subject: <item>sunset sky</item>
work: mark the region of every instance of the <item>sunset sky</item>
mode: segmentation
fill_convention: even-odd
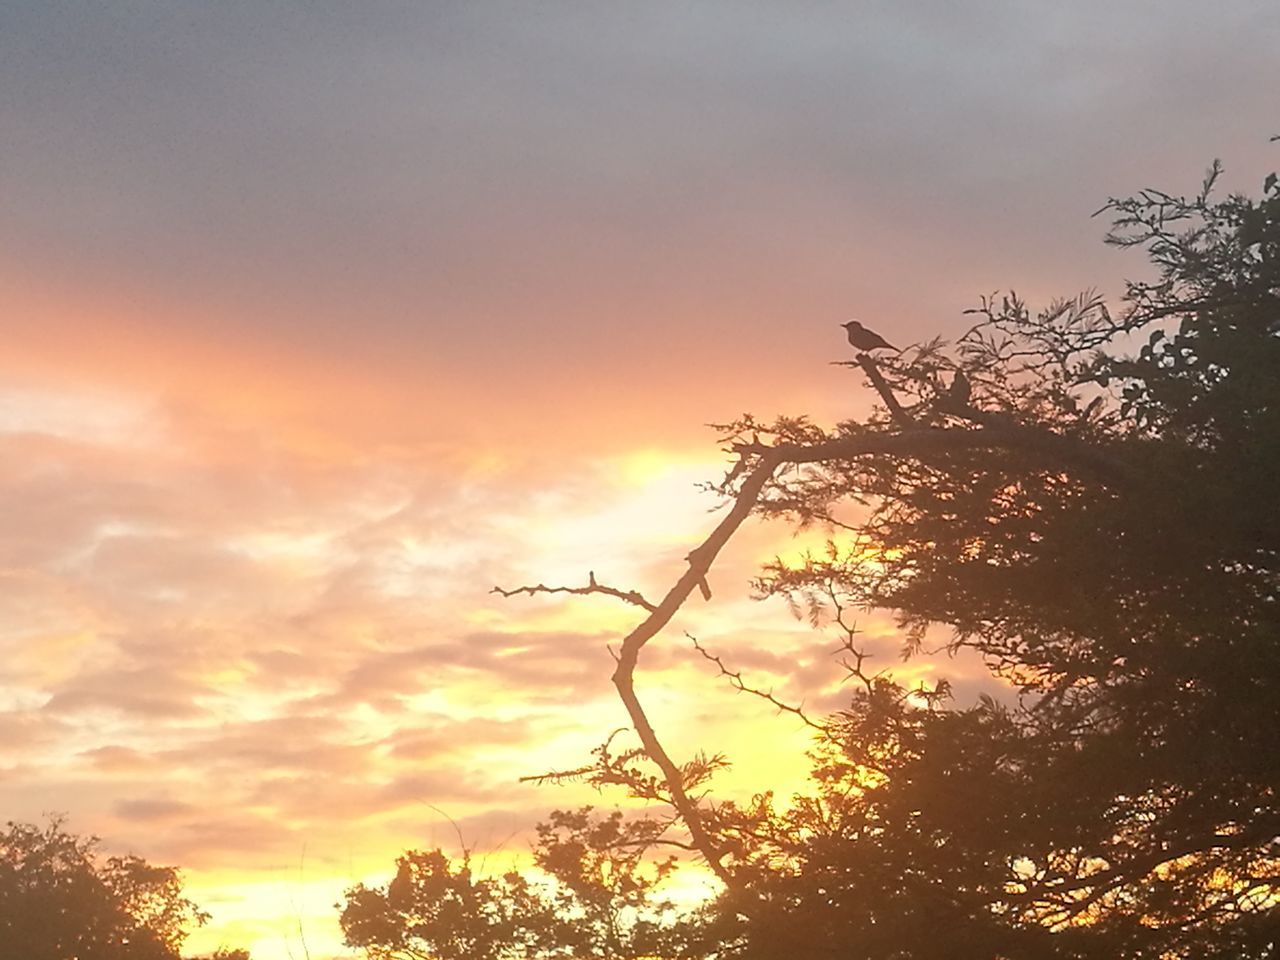
[[[897,344],[958,334],[979,295],[1012,286],[1035,302],[1091,286],[1113,295],[1144,260],[1103,246],[1102,203],[1148,185],[1189,193],[1214,156],[1226,162],[1225,188],[1253,191],[1280,162],[1280,6],[1258,2],[900,3],[46,3],[0,0],[0,612],[0,822],[65,812],[70,829],[185,871],[188,891],[214,915],[189,948],[251,947],[255,960],[343,956],[333,905],[352,882],[384,879],[405,847],[458,847],[453,825],[492,863],[519,862],[534,822],[553,808],[619,798],[517,783],[521,776],[574,765],[626,717],[609,684],[610,652],[636,612],[606,599],[497,598],[491,586],[600,579],[660,596],[716,517],[697,482],[716,478],[724,460],[707,425],[742,414],[808,413],[825,422],[867,409],[837,324],[856,315]],[[695,603],[646,653],[637,683],[672,751],[725,750],[738,762],[724,789],[791,788],[805,768],[803,731],[718,682],[681,633],[686,628],[762,685],[821,710],[841,705],[835,640],[750,597],[748,578],[761,559],[802,548],[782,527],[746,528],[712,574],[713,601]],[[888,616],[868,613],[860,623],[888,666],[899,646]],[[973,691],[972,663],[907,664],[907,675],[945,672]]]

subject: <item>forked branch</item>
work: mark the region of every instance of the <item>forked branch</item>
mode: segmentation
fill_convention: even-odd
[[[617,664],[612,679],[647,756],[658,766],[670,791],[670,800],[688,830],[693,844],[719,879],[730,887],[735,886],[733,875],[723,863],[725,852],[706,828],[697,803],[686,791],[682,770],[664,749],[635,691],[635,674],[643,647],[667,626],[695,588],[701,590],[716,557],[759,502],[762,494],[780,467],[848,460],[879,454],[922,460],[954,452],[981,449],[1019,449],[1038,454],[1062,467],[1079,469],[1110,485],[1129,479],[1125,466],[1074,438],[1007,420],[987,422],[980,428],[946,429],[909,426],[897,432],[872,433],[812,443],[742,444],[737,449],[740,459],[730,476],[740,479],[731,507],[705,540],[687,555],[688,566],[656,605],[646,600],[637,591],[625,591],[599,584],[592,575],[585,587],[549,587],[545,585],[494,591],[504,596],[541,593],[606,594],[645,609],[648,615],[624,638],[616,656]],[[892,393],[886,388],[881,394],[893,411]],[[894,418],[906,417],[899,406]]]

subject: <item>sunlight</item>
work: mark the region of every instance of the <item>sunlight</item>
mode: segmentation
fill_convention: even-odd
[[[177,957],[245,949],[254,960],[378,957],[818,955],[839,943],[877,960],[933,955],[948,935],[975,956],[1052,954],[1060,945],[1000,885],[1084,904],[1079,954],[1176,958],[1265,953],[1280,901],[1275,867],[1277,654],[1280,212],[1274,91],[1280,88],[1274,4],[1085,3],[1053,5],[769,4],[8,4],[0,37],[3,346],[0,367],[0,937],[0,955],[62,956],[62,933],[91,934],[186,892],[213,914]],[[549,816],[572,841],[562,865],[627,877],[630,850],[691,860],[665,886],[681,904],[723,903],[727,927],[672,922],[658,948],[635,931],[646,890],[584,887],[599,902],[522,900],[494,949],[476,948],[492,915],[462,916],[456,943],[441,945],[394,902],[368,908],[383,943],[344,947],[337,907],[354,882],[389,883],[406,849],[473,855],[477,872],[529,868]],[[94,871],[128,855],[160,869],[116,891]],[[99,836],[101,861],[43,855]],[[647,814],[674,825],[657,846],[635,823]],[[100,911],[82,891],[133,897]]]
[[[0,433],[41,435],[98,446],[141,448],[156,447],[166,439],[164,424],[157,416],[152,404],[127,393],[96,388],[0,387]]]

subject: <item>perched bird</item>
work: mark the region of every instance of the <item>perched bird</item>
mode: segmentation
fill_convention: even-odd
[[[873,331],[868,329],[854,319],[839,325],[846,329],[849,343],[856,349],[863,352],[879,349],[885,349],[898,350]]]
[[[963,370],[957,370],[948,391],[947,398],[949,404],[954,407],[969,407],[971,396],[971,383]]]

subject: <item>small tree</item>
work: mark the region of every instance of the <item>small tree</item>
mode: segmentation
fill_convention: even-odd
[[[77,837],[63,830],[63,820],[54,817],[44,826],[9,822],[0,837],[0,946],[5,957],[43,960],[175,960],[189,927],[203,923],[208,916],[182,894],[180,876],[175,868],[153,866],[135,856],[99,858],[96,838]]]

